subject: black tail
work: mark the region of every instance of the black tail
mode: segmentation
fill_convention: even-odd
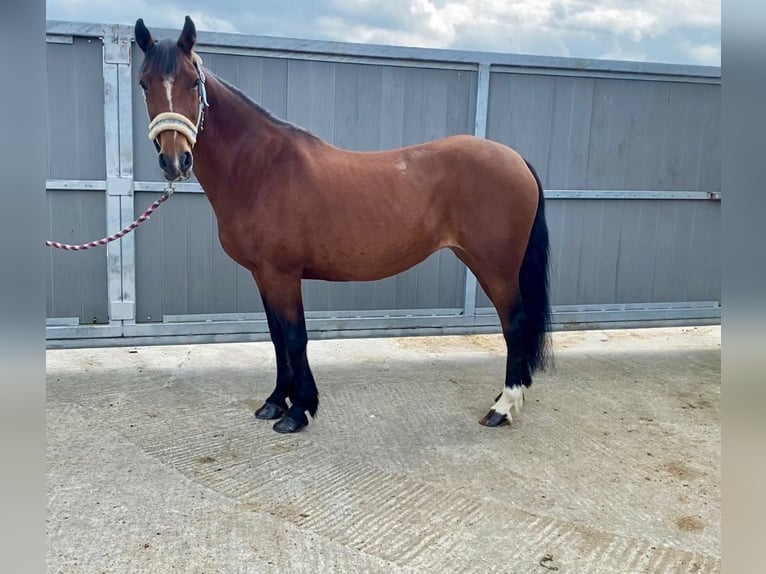
[[[546,367],[551,359],[550,344],[548,333],[550,329],[549,276],[549,237],[545,214],[544,198],[542,184],[534,168],[526,162],[537,183],[539,192],[539,201],[526,252],[521,266],[519,279],[521,296],[524,307],[525,321],[524,341],[526,358],[530,373]]]

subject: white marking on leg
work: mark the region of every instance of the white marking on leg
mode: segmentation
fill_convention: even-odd
[[[517,415],[519,415],[521,409],[524,401],[523,386],[515,386],[513,387],[504,387],[503,391],[497,402],[493,405],[492,409],[499,414],[507,416],[509,422],[512,422],[511,410],[515,409]]]

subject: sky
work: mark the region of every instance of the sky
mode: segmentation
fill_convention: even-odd
[[[721,0],[184,0],[47,0],[47,19],[132,25],[142,17],[149,28],[181,29],[186,14],[191,16],[198,30],[320,40],[555,56],[721,66]]]

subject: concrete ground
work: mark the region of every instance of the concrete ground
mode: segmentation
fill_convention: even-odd
[[[520,417],[510,426],[488,429],[478,424],[500,390],[505,358],[501,336],[324,341],[310,342],[309,354],[320,392],[320,415],[301,434],[279,435],[252,414],[272,389],[275,374],[270,343],[260,343],[48,351],[47,565],[50,573],[307,573],[492,572],[505,573],[720,572],[720,327],[689,328],[555,333],[556,370],[537,376]]]

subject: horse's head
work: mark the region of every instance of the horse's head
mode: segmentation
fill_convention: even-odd
[[[188,178],[191,174],[193,162],[192,150],[203,121],[204,111],[207,104],[205,90],[205,80],[200,57],[193,51],[196,41],[196,29],[191,19],[187,15],[183,30],[176,42],[169,40],[155,41],[141,18],[135,25],[136,42],[145,56],[139,77],[139,82],[144,93],[148,113],[150,118],[149,137],[154,143],[159,153],[159,163],[167,180],[174,181]]]

